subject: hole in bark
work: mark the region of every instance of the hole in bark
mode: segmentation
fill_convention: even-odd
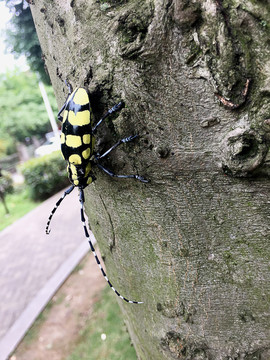
[[[243,134],[243,135],[239,140],[232,144],[232,158],[242,161],[246,159],[252,158],[256,156],[258,149],[258,147],[257,142],[255,138],[252,134]]]
[[[57,17],[56,20],[60,27],[63,27],[65,24],[65,22],[63,18],[59,17]]]
[[[157,152],[160,158],[166,158],[169,154],[169,149],[165,147],[159,147],[158,149],[157,147]]]

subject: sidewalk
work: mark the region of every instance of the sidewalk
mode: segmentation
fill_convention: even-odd
[[[84,233],[80,218],[80,207],[77,188],[65,198],[52,219],[50,235],[45,235],[45,228],[47,219],[56,202],[62,194],[62,191],[49,199],[7,228],[0,232],[0,360],[6,360],[20,340],[52,296],[89,249],[88,243],[84,237]]]

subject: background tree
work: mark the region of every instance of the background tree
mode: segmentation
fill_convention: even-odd
[[[28,2],[24,0],[6,0],[6,4],[9,8],[13,15],[6,32],[6,41],[8,50],[17,57],[24,55],[29,66],[32,71],[39,73],[41,79],[45,84],[50,84],[50,79],[44,67],[44,63],[39,42],[35,29],[35,27]]]
[[[7,204],[6,205],[6,200],[5,198],[7,194],[12,192],[13,190],[12,178],[11,177],[6,171],[3,171],[0,167],[0,198],[4,207],[6,214],[9,214],[9,210]]]
[[[97,120],[108,107],[121,99],[125,100],[126,108],[99,131],[98,150],[105,150],[117,139],[139,132],[140,138],[136,143],[123,146],[111,154],[107,165],[117,173],[137,172],[152,180],[150,184],[113,179],[95,169],[97,181],[86,189],[87,210],[91,226],[100,246],[112,282],[125,296],[145,302],[139,306],[120,303],[139,359],[155,360],[164,359],[270,359],[269,318],[269,205],[269,133],[270,129],[269,96],[269,2],[248,0],[153,0],[99,1],[73,0],[69,2],[36,0],[31,8],[38,34],[59,106],[64,102],[67,92],[64,80],[68,79],[73,86],[84,85],[90,90],[94,114]]]
[[[17,141],[24,142],[26,137],[30,137],[34,135],[38,136],[42,136],[51,129],[50,124],[38,84],[38,79],[36,75],[30,72],[25,72],[21,73],[17,71],[14,72],[0,75],[0,106],[1,116],[0,129],[1,133],[0,138],[6,139],[7,138],[13,141],[14,144]],[[50,99],[51,104],[56,113],[57,108],[52,86],[46,86],[46,90]]]

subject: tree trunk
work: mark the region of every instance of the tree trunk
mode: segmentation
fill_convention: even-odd
[[[89,89],[96,121],[110,107],[122,99],[126,107],[99,129],[97,148],[101,153],[119,139],[134,134],[140,134],[140,139],[117,148],[104,163],[117,174],[137,173],[152,181],[147,185],[137,181],[113,179],[95,168],[96,182],[86,188],[86,205],[91,227],[100,247],[111,282],[123,295],[134,300],[144,301],[143,305],[132,305],[120,302],[139,359],[151,360],[170,359],[264,359],[270,359],[269,314],[269,172],[269,145],[270,119],[269,1],[235,0],[117,0],[105,1],[83,0],[61,1],[36,0],[31,7],[47,66],[60,108],[67,94],[65,78],[74,86],[85,86]]]
[[[10,214],[9,213],[9,210],[6,203],[5,198],[4,192],[2,192],[4,193],[0,192],[0,198],[3,204],[5,211],[6,215]]]

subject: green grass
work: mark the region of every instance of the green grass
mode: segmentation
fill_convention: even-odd
[[[92,315],[81,334],[80,338],[75,348],[70,356],[66,360],[129,360],[137,360],[135,351],[131,344],[128,332],[127,331],[122,319],[122,315],[114,294],[110,288],[106,287],[102,294],[101,299],[98,303],[95,304],[94,310]],[[106,333],[106,340],[102,340],[101,335]]]
[[[23,339],[23,342],[25,346],[30,345],[32,342],[37,341],[37,338],[41,327],[44,323],[46,320],[51,309],[54,305],[53,301],[51,299],[50,301],[46,306],[45,308],[36,319],[32,326],[30,328],[25,335]]]
[[[30,199],[27,189],[23,188],[17,188],[12,194],[8,194],[5,198],[5,201],[9,211],[9,214],[6,214],[4,206],[0,200],[0,216],[1,220],[0,227],[0,231],[17,220],[40,204],[40,202],[35,202]]]

